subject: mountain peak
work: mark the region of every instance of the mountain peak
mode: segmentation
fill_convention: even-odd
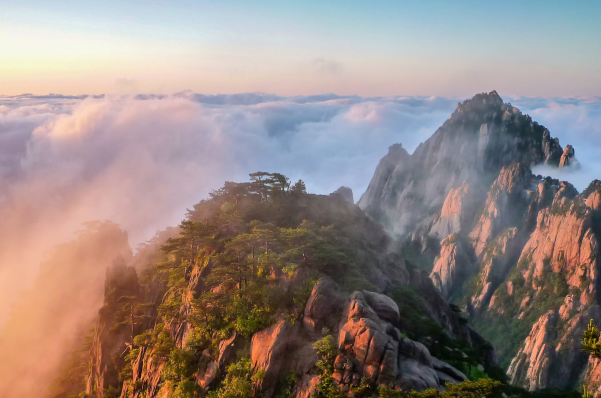
[[[387,155],[382,159],[366,192],[358,203],[372,218],[386,223],[390,232],[403,234],[427,222],[431,210],[441,206],[449,192],[466,182],[480,190],[484,190],[502,169],[518,162],[527,167],[541,163],[558,166],[564,151],[557,139],[552,138],[548,130],[510,104],[504,102],[495,90],[488,93],[480,93],[460,103],[449,119],[427,140],[410,155],[398,144],[391,146]]]
[[[499,95],[496,90],[494,90],[488,93],[481,93],[477,94],[470,99],[467,99],[462,102],[457,104],[457,112],[476,111],[480,111],[493,108],[498,108],[504,105],[503,99]]]

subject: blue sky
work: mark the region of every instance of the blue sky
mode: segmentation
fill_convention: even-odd
[[[497,89],[501,94],[539,96],[596,95],[601,94],[601,23],[601,2],[521,1],[386,1],[370,2],[348,1],[132,1],[3,1],[0,5],[3,21],[0,31],[0,49],[5,60],[0,66],[0,85],[3,94],[62,92],[66,94],[117,92],[171,92],[189,89],[199,92],[224,93],[259,91],[288,95],[331,92],[364,95],[472,95],[476,92]]]

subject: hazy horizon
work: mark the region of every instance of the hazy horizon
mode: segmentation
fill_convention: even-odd
[[[597,72],[601,57],[601,3],[577,1],[566,7],[559,1],[506,1],[501,4],[471,1],[446,2],[384,1],[374,5],[359,2],[321,1],[296,2],[264,0],[248,3],[230,0],[219,2],[180,0],[165,2],[70,1],[10,0],[2,4],[3,18],[0,39],[3,61],[0,65],[0,85],[4,94],[36,93],[90,94],[111,93],[168,93],[186,90],[211,93],[270,92],[289,96],[334,92],[342,95],[385,96],[397,94],[417,95],[469,96],[476,92],[496,90],[507,94],[530,96],[588,96],[601,94],[601,77]]]

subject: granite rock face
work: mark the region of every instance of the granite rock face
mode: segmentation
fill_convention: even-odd
[[[376,174],[359,204],[370,217],[381,222],[398,241],[397,250],[419,260],[423,268],[430,270],[430,279],[443,297],[465,308],[476,325],[494,342],[499,329],[525,324],[530,332],[520,331],[503,354],[502,362],[510,365],[507,373],[513,382],[529,389],[550,387],[573,388],[586,374],[587,380],[601,380],[601,365],[580,352],[579,341],[584,326],[590,318],[597,319],[599,299],[599,241],[601,234],[601,182],[595,181],[580,194],[570,183],[531,174],[531,166],[541,164],[557,167],[578,167],[574,148],[569,144],[563,149],[548,130],[509,104],[504,104],[496,92],[478,95],[460,104],[448,120],[412,154],[396,158],[388,155],[384,174]],[[490,324],[495,324],[496,331],[491,332]]]
[[[445,200],[439,217],[432,226],[429,233],[430,235],[438,238],[442,238],[458,233],[462,230],[462,226],[469,225],[472,221],[475,212],[474,197],[474,193],[472,187],[466,181],[461,186],[450,190]]]
[[[589,366],[588,355],[582,352],[580,345],[583,333],[587,326],[590,319],[599,322],[601,313],[599,306],[594,306],[585,311],[579,311],[581,308],[573,297],[567,296],[566,301],[558,311],[553,310],[544,315],[533,325],[532,329],[523,346],[513,360],[508,370],[508,374],[511,383],[532,390],[551,387],[563,389],[579,387],[575,384],[586,371],[587,366]],[[565,324],[565,328],[557,328],[561,323]]]
[[[432,356],[425,345],[406,337],[400,332],[405,328],[402,315],[396,302],[383,293],[365,290],[348,293],[341,292],[336,283],[327,277],[321,277],[315,284],[304,309],[302,322],[294,322],[284,319],[252,335],[249,341],[235,334],[220,342],[217,357],[207,349],[202,354],[194,377],[201,389],[205,392],[219,381],[227,364],[244,355],[245,345],[248,347],[252,372],[262,376],[254,380],[254,387],[265,397],[272,397],[282,374],[294,373],[298,376],[290,388],[294,396],[307,398],[314,394],[319,383],[319,371],[315,364],[318,360],[313,345],[327,333],[331,334],[336,342],[336,354],[333,377],[336,384],[346,391],[357,386],[364,380],[373,386],[384,384],[400,388],[422,390],[429,388],[443,389],[446,383],[458,383],[468,379],[463,373],[447,363]],[[123,386],[121,398],[165,397],[170,393],[161,377],[166,361],[151,350],[142,348],[132,366],[133,378]],[[408,273],[398,283],[412,285],[416,282],[423,284],[431,311],[446,322],[445,327],[452,331],[453,335],[471,345],[472,331],[460,322],[457,316],[437,293],[428,278],[421,278],[418,273]],[[178,337],[182,326],[178,327],[174,323],[168,328],[176,344],[185,344],[186,339]],[[486,341],[478,341],[479,345],[486,346]],[[138,386],[145,386],[142,391]]]
[[[359,385],[363,378],[372,384],[383,384],[405,389],[423,390],[429,388],[442,388],[441,378],[445,381],[456,383],[466,380],[466,376],[450,365],[434,359],[424,345],[404,337],[394,324],[398,322],[398,309],[386,302],[391,299],[380,298],[374,302],[374,294],[369,292],[355,292],[348,298],[343,313],[338,340],[339,353],[335,361],[334,379],[346,388]],[[376,304],[380,312],[369,305],[369,301]]]
[[[571,145],[567,145],[565,148],[560,160],[559,167],[564,167],[569,166],[572,162],[572,157],[573,159],[575,155],[575,151],[574,149]]]
[[[478,256],[482,255],[487,246],[501,231],[510,226],[515,224],[518,217],[522,216],[524,208],[528,199],[525,194],[525,190],[532,185],[532,174],[527,167],[521,164],[514,164],[502,169],[498,177],[490,189],[483,211],[475,226],[469,236],[473,242],[475,253]]]
[[[572,201],[567,201],[563,198],[554,201],[552,206],[539,212],[537,220],[537,226],[523,250],[518,262],[528,266],[523,272],[526,283],[532,283],[534,288],[544,282],[544,275],[549,271],[562,274],[569,287],[580,289],[582,293],[579,299],[583,304],[592,304],[596,297],[599,273],[599,243],[592,224],[592,212],[583,202],[581,198],[577,197]]]
[[[553,365],[555,350],[551,343],[557,338],[556,328],[558,315],[553,311],[542,316],[537,323],[535,323],[529,336],[509,367],[508,374],[510,375],[512,384],[519,384],[528,389],[533,390],[548,385],[551,374],[550,370]]]
[[[465,245],[457,235],[450,235],[441,242],[441,250],[440,255],[434,266],[430,276],[434,284],[440,292],[443,297],[448,299],[451,294],[465,279],[469,274],[473,266],[473,261],[466,250]]]
[[[86,393],[91,394],[97,391],[101,392],[110,388],[116,388],[120,386],[118,371],[113,360],[114,356],[118,356],[131,345],[134,333],[133,326],[117,329],[113,328],[114,324],[124,320],[119,316],[124,306],[134,306],[139,298],[140,287],[136,271],[133,267],[126,266],[124,259],[119,256],[113,261],[113,265],[107,269],[105,285],[105,303],[99,312],[99,316],[96,325],[91,350],[91,360],[87,378]],[[123,296],[128,298],[124,305]]]

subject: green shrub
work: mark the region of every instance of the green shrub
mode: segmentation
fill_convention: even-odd
[[[467,381],[460,384],[446,384],[447,390],[442,392],[434,389],[429,389],[423,392],[413,391],[406,391],[396,390],[388,386],[382,385],[378,387],[378,391],[380,398],[498,398],[502,397],[504,386],[500,382],[488,379],[483,379],[476,381]]]
[[[166,381],[172,381],[177,382],[182,381],[190,377],[194,374],[197,361],[197,359],[189,350],[176,348],[171,351],[161,373],[161,378]]]
[[[279,376],[274,395],[274,398],[293,398],[293,388],[298,378],[297,374],[292,371],[284,371]]]
[[[208,398],[249,398],[253,396],[253,388],[252,381],[261,378],[263,373],[259,372],[253,376],[251,374],[251,361],[247,358],[242,358],[237,363],[233,363],[228,366],[226,376],[218,389],[208,393]]]
[[[265,309],[256,307],[245,313],[241,313],[237,318],[235,326],[236,331],[245,337],[249,337],[256,332],[261,330],[269,326],[272,322],[270,315]]]
[[[199,385],[196,381],[188,380],[183,380],[174,385],[173,392],[170,396],[172,398],[193,398],[197,397],[197,393],[199,390]]]
[[[322,339],[314,343],[313,347],[319,359],[316,364],[316,365],[319,370],[319,376],[320,382],[316,389],[317,391],[315,398],[342,398],[347,396],[339,387],[335,386],[333,376],[334,369],[333,365],[338,351],[335,339],[331,335],[327,335]]]

